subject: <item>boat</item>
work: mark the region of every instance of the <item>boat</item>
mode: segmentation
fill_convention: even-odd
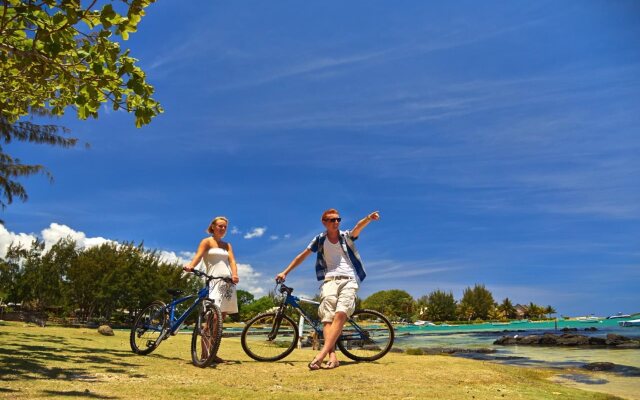
[[[619,312],[615,315],[613,315],[606,318],[609,319],[625,318],[629,318],[632,316],[629,314],[624,314],[620,312]]]
[[[432,322],[428,321],[419,320],[413,323],[415,324],[413,325],[418,326],[434,326],[436,325]]]
[[[598,317],[592,315],[592,316],[578,317],[575,319],[579,322],[584,323],[602,323],[602,318]]]
[[[640,327],[640,319],[636,319],[634,320],[622,321],[618,322],[619,326],[624,327]]]

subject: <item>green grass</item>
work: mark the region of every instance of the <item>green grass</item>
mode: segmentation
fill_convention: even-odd
[[[315,353],[310,350],[296,350],[282,362],[262,363],[253,361],[244,354],[237,338],[224,338],[219,355],[231,362],[204,369],[194,367],[190,361],[190,335],[178,335],[165,342],[150,356],[136,356],[129,349],[128,332],[118,331],[114,337],[101,336],[96,330],[55,327],[42,328],[20,323],[0,322],[0,398],[17,399],[51,398],[66,399],[251,399],[267,398],[292,399],[324,399],[338,397],[373,399],[579,399],[617,399],[612,396],[565,387],[550,381],[551,371],[520,368],[445,356],[417,356],[392,353],[374,363],[356,363],[342,357],[341,367],[333,370],[309,371],[306,366]]]

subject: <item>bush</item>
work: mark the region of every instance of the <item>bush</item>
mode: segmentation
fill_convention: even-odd
[[[407,350],[406,348],[405,354],[410,355],[424,355],[424,353],[422,349],[420,348],[408,348]]]

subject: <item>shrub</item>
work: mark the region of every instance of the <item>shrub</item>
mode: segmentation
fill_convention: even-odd
[[[424,353],[422,349],[420,348],[408,348],[407,350],[406,348],[405,354],[412,355],[424,355]]]

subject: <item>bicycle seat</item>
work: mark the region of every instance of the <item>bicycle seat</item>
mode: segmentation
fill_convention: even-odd
[[[173,296],[173,297],[177,297],[183,294],[184,292],[183,290],[175,289],[167,289],[167,293]]]

